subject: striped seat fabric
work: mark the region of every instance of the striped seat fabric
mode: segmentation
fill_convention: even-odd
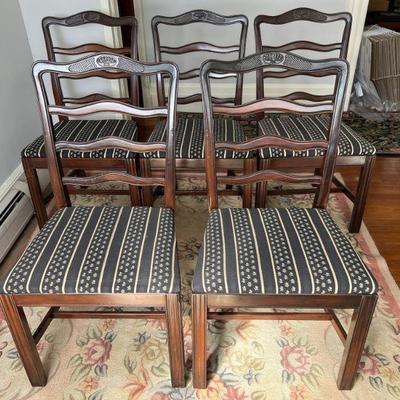
[[[176,130],[176,159],[205,159],[203,118],[178,118]],[[239,122],[235,120],[225,119],[214,119],[214,126],[216,141],[240,142],[245,140],[245,135]],[[166,140],[166,123],[165,120],[157,124],[150,137],[148,142],[158,142]],[[227,150],[220,150],[216,152],[217,158],[224,159],[240,159],[252,157],[252,152],[234,152]],[[144,153],[144,158],[165,158],[165,152]]]
[[[86,142],[108,136],[114,136],[131,140],[137,140],[137,125],[135,121],[131,120],[122,120],[114,119],[112,120],[65,120],[61,121],[55,125],[55,136],[57,141]],[[97,151],[85,152],[67,150],[63,150],[59,153],[61,158],[114,158],[125,159],[134,157],[134,153],[120,149],[106,149]],[[46,157],[43,135],[37,138],[22,151],[22,156],[28,158],[39,158]]]
[[[288,139],[304,141],[326,140],[329,132],[330,122],[330,116],[326,115],[301,116],[295,115],[281,115],[277,116],[273,115],[260,121],[259,126],[260,135],[280,136]],[[342,123],[339,138],[339,148],[338,152],[339,156],[370,156],[376,153],[375,147],[366,140],[360,136],[352,129],[348,126]],[[319,156],[323,154],[323,149],[312,149],[304,151],[295,151],[278,148],[267,148],[259,150],[260,158],[310,157]]]
[[[377,283],[348,240],[325,210],[319,209],[290,208],[286,209],[269,208],[263,209],[246,209],[227,208],[213,210],[210,214],[203,245],[200,251],[193,282],[194,293],[259,294],[370,294],[377,292]]]
[[[9,273],[0,281],[0,293],[19,294],[70,293],[179,293],[180,281],[177,261],[174,217],[173,210],[167,209],[136,207],[69,207],[60,210],[51,218],[29,246],[21,258]]]

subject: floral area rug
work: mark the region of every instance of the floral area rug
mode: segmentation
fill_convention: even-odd
[[[358,235],[348,235],[356,249],[374,273],[380,285],[379,300],[353,391],[339,392],[335,383],[343,348],[332,326],[326,321],[237,321],[225,323],[215,322],[209,324],[208,348],[211,355],[208,390],[194,390],[191,383],[191,351],[190,286],[197,255],[202,239],[207,218],[207,201],[205,197],[181,197],[177,199],[176,214],[179,256],[183,285],[185,346],[187,362],[187,387],[182,389],[174,389],[170,386],[165,324],[159,321],[139,320],[54,320],[38,345],[40,354],[49,377],[47,386],[43,388],[31,388],[5,322],[0,315],[0,400],[56,400],[134,400],[138,399],[161,400],[249,400],[392,399],[400,399],[400,294],[384,260],[377,250],[365,226]],[[329,210],[343,231],[347,233],[346,223],[350,215],[350,207],[343,195],[337,194],[330,198]],[[125,205],[130,203],[124,196],[99,197],[88,196],[75,198],[74,204],[87,205],[102,204]],[[275,197],[270,200],[270,206],[311,206],[310,196]],[[33,328],[47,310],[27,308],[26,312]],[[241,206],[237,197],[227,197],[222,199],[221,206]],[[338,311],[339,318],[346,324],[350,321],[350,312]]]

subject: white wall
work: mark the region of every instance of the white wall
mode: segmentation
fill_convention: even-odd
[[[357,60],[358,51],[367,8],[368,0],[279,0],[176,0],[172,1],[158,0],[134,0],[140,24],[142,59],[153,60],[153,47],[150,23],[153,16],[157,14],[171,16],[195,9],[208,9],[224,15],[245,14],[249,17],[249,28],[246,55],[255,52],[253,22],[256,15],[263,14],[275,15],[299,7],[308,7],[331,13],[336,12],[347,11],[353,13],[353,27],[350,42],[348,59],[351,66],[351,75],[353,75]],[[174,46],[193,41],[208,41],[226,45],[238,40],[239,28],[214,27],[208,24],[197,24],[190,27],[167,27],[161,31],[161,42]],[[272,27],[263,31],[263,37],[269,37],[269,43],[277,45],[301,38],[305,40],[315,40],[328,43],[340,40],[340,33],[343,26],[341,22],[329,24],[329,29],[320,24],[295,22],[291,24],[290,28]],[[270,92],[274,95],[282,94],[282,90],[285,92],[297,90],[306,84],[316,93],[321,94],[331,91],[330,78],[296,78],[287,79],[286,87],[282,88],[282,80],[277,84],[270,85]],[[255,98],[255,74],[246,78],[245,83],[244,100],[248,101]],[[190,59],[175,58],[168,56],[171,60],[177,61],[183,71],[202,61],[193,52]],[[218,81],[214,86],[214,94],[219,95],[232,94],[232,88],[228,82]],[[197,85],[193,82],[185,82],[180,83],[180,94],[185,95],[197,90]],[[150,101],[155,101],[154,92],[154,81],[149,88],[153,95]],[[229,28],[229,34],[225,33]]]
[[[20,156],[22,148],[41,133],[41,128],[36,101],[36,97],[30,71],[33,60],[30,50],[26,32],[18,3],[13,0],[1,0],[0,5],[0,52],[2,59],[0,66],[0,166],[0,192],[3,192],[2,187],[7,184],[7,180],[18,176],[17,168],[20,164]]]

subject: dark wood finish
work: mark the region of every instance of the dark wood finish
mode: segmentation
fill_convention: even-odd
[[[117,54],[129,56],[134,59],[138,59],[137,38],[137,22],[134,16],[112,17],[96,11],[86,11],[67,17],[45,17],[42,21],[42,26],[48,59],[52,61],[57,61],[57,57],[61,55],[69,57],[110,51]],[[125,71],[118,72],[110,70],[106,71],[97,69],[78,76],[72,76],[61,72],[51,75],[52,88],[56,107],[51,111],[56,113],[64,106],[67,112],[59,112],[60,119],[64,119],[68,116],[80,116],[81,107],[66,107],[66,105],[80,106],[101,101],[121,101],[121,111],[124,110],[123,104],[138,105],[138,92],[139,86],[137,76]],[[120,28],[123,36],[123,48],[113,48],[97,43],[85,43],[71,48],[54,46],[52,32],[55,26],[70,29],[87,24],[96,24],[108,27]],[[129,97],[114,98],[110,96],[98,93],[94,93],[86,96],[73,98],[64,96],[61,83],[62,79],[83,79],[92,77],[99,77],[107,79],[128,79]],[[36,159],[28,157],[23,159],[23,164],[33,204],[39,227],[41,228],[48,219],[39,183],[36,174],[36,169],[40,168]],[[110,162],[106,159],[88,159],[87,164],[89,169],[105,169]],[[139,205],[140,196],[137,188],[130,188],[132,205]],[[126,171],[132,168],[130,160],[117,160],[118,168]],[[74,169],[79,168],[80,160],[72,159],[77,161],[68,164]],[[64,168],[68,168],[64,158],[61,162]],[[69,202],[67,189],[65,196]]]
[[[361,302],[360,307],[354,311],[349,330],[345,346],[344,353],[338,375],[337,383],[340,390],[349,390],[352,388],[354,377],[357,371],[369,329],[370,324],[373,316],[378,296],[376,295],[369,296],[363,296]]]
[[[207,317],[207,312],[208,308],[207,301],[207,295],[199,294],[193,294],[192,297],[192,359],[193,368],[192,372],[193,376],[193,388],[207,388],[207,332],[208,328]]]
[[[337,50],[340,58],[346,58],[347,56],[349,42],[352,23],[352,18],[351,14],[345,12],[341,13],[330,14],[308,8],[297,8],[279,15],[258,15],[254,21],[254,27],[256,48],[256,52],[261,52],[269,50],[282,51],[289,51],[303,49],[307,49],[319,52],[329,52]],[[340,21],[344,21],[341,42],[325,44],[315,42],[300,40],[274,47],[265,45],[262,39],[261,28],[262,24],[273,25],[284,25],[297,21],[305,21],[317,23],[322,25],[334,23]],[[292,71],[276,72],[278,71],[267,72],[265,76],[262,71],[257,71],[257,99],[264,98],[264,79],[268,77],[286,77],[291,76]],[[317,101],[317,97],[311,95],[307,94],[308,99]]]
[[[193,10],[180,15],[171,17],[163,16],[155,16],[152,20],[152,28],[155,60],[160,63],[164,58],[163,54],[187,54],[193,52],[208,52],[220,54],[233,53],[237,53],[238,59],[243,58],[245,54],[248,25],[248,20],[245,15],[223,16],[207,10]],[[227,46],[221,46],[204,42],[198,42],[190,43],[176,47],[169,47],[161,45],[159,30],[159,25],[178,26],[187,25],[195,23],[205,23],[222,26],[229,26],[237,24],[241,25],[240,39],[238,44]],[[234,74],[237,78],[235,94],[235,98],[213,99],[222,103],[233,102],[238,105],[242,103],[243,79],[242,74]],[[165,95],[164,88],[164,77],[160,73],[157,78],[157,90],[158,100],[160,105],[165,105],[168,100]],[[178,104],[187,104],[202,101],[201,94],[200,93],[185,97],[178,97]],[[193,70],[180,72],[180,79],[199,78],[199,69],[191,69]]]
[[[227,184],[244,183],[247,177],[249,183],[254,183],[258,180],[263,181],[282,178],[286,181],[295,182],[311,182],[319,185],[316,195],[315,206],[325,208],[327,204],[335,167],[339,134],[344,102],[344,96],[347,83],[348,64],[345,60],[335,59],[317,61],[308,59],[286,52],[271,51],[253,55],[241,60],[225,62],[212,60],[203,63],[201,71],[201,82],[203,94],[206,155],[207,164],[206,168],[210,208],[218,208],[215,150],[228,149],[237,151],[255,149],[276,145],[293,150],[300,147],[309,149],[317,147],[325,149],[325,154],[322,160],[322,165],[317,166],[321,169],[321,176],[306,177],[267,170],[239,177],[223,177],[223,183]],[[210,73],[242,73],[274,69],[287,70],[297,75],[306,75],[317,72],[322,76],[335,76],[336,80],[332,102],[326,105],[332,110],[332,115],[327,142],[298,142],[281,138],[258,137],[239,144],[222,142],[216,144],[213,132],[213,112],[241,116],[259,111],[276,112],[277,103],[280,111],[293,112],[298,112],[297,105],[291,101],[276,99],[259,99],[250,103],[239,106],[233,106],[229,105],[213,107],[210,96]],[[314,113],[314,106],[306,107],[302,106],[301,113]]]
[[[150,312],[152,313],[144,312],[102,312],[98,311],[94,312],[76,311],[61,311],[53,314],[52,318],[55,319],[96,319],[94,318],[103,319],[115,318],[124,319],[151,319],[162,320],[166,318],[165,313],[163,312]]]
[[[165,185],[165,207],[174,209],[175,179],[175,149],[174,136],[176,121],[176,105],[178,69],[173,63],[151,64],[143,64],[121,55],[109,53],[101,53],[69,63],[60,63],[39,61],[33,65],[33,74],[43,125],[45,145],[50,179],[55,198],[56,208],[67,207],[65,183],[83,185],[96,184],[100,182],[120,181],[133,185]],[[118,139],[106,138],[87,143],[75,143],[61,142],[55,145],[52,115],[55,109],[49,105],[49,101],[45,91],[44,76],[50,74],[56,77],[58,73],[74,76],[98,71],[111,72],[115,71],[138,75],[150,75],[160,73],[169,74],[169,96],[171,100],[167,108],[148,109],[144,112],[133,105],[123,105],[123,109],[129,115],[145,117],[162,114],[167,116],[167,134],[166,143],[146,144]],[[115,294],[111,293],[101,294],[55,294],[26,293],[22,294],[2,294],[0,299],[5,316],[27,374],[33,386],[45,386],[46,376],[35,345],[54,318],[103,318],[107,317],[122,318],[145,318],[166,319],[168,328],[168,344],[170,352],[171,382],[173,386],[184,386],[184,375],[183,338],[180,294]],[[74,177],[63,177],[63,171],[56,149],[100,149],[114,146],[139,153],[149,151],[153,148],[159,148],[166,151],[166,164],[164,178],[143,178],[119,172],[108,172],[102,175],[93,177],[82,176]],[[163,311],[128,312],[78,311],[59,311],[62,306],[77,307],[81,306],[138,307],[161,307]],[[22,307],[51,307],[34,334],[30,332]],[[108,101],[95,103],[89,107],[80,107],[80,113],[84,115],[99,112],[105,104],[107,109],[113,112],[121,109],[121,103]],[[129,172],[136,173],[136,167],[133,159]],[[108,60],[105,64],[98,60]]]
[[[316,198],[316,206],[326,208],[335,165],[338,137],[348,73],[348,64],[344,60],[334,59],[323,61],[314,61],[283,52],[270,51],[251,56],[237,62],[206,61],[201,68],[201,80],[203,95],[206,148],[206,168],[208,188],[209,209],[218,208],[217,183],[242,184],[268,180],[308,181],[319,185]],[[225,73],[234,71],[247,72],[264,69],[272,69],[277,67],[304,75],[309,71],[337,76],[332,105],[333,112],[328,141],[323,147],[326,152],[314,175],[306,177],[288,174],[267,169],[245,174],[240,177],[218,177],[216,166],[216,150],[228,147],[232,150],[237,150],[241,146],[247,149],[273,146],[274,138],[258,138],[248,141],[244,144],[216,143],[213,131],[213,110],[210,94],[210,83],[209,76],[211,72]],[[377,295],[330,294],[276,295],[210,294],[193,293],[192,300],[193,341],[193,387],[201,389],[206,388],[207,382],[206,344],[208,319],[234,320],[239,319],[259,319],[263,320],[278,319],[295,319],[330,320],[341,339],[346,344],[338,379],[338,386],[342,391],[351,389],[361,356],[369,326],[375,307]],[[235,310],[241,308],[279,308],[321,309],[325,312],[288,313],[258,312],[242,312]],[[332,309],[339,309],[350,308],[355,309],[352,324],[347,335]],[[292,149],[299,144],[281,139],[282,147]],[[239,107],[243,113],[258,109],[254,101],[250,107]],[[291,102],[284,102],[289,112],[294,108]],[[269,160],[263,160],[261,167],[270,167]],[[223,113],[231,107],[218,107],[218,111]],[[221,311],[209,311],[214,308]]]
[[[360,229],[363,218],[364,213],[370,184],[374,165],[376,157],[375,156],[366,157],[365,163],[361,167],[361,172],[359,177],[359,181],[355,195],[353,210],[349,227],[349,231],[353,233],[357,233]],[[347,190],[343,190],[345,194]],[[347,196],[351,199],[351,196]]]
[[[163,16],[155,16],[152,20],[152,27],[155,61],[161,61],[167,59],[169,55],[187,55],[189,58],[193,52],[205,52],[213,55],[234,54],[239,59],[244,57],[245,53],[248,28],[248,18],[244,15],[238,15],[228,16],[220,15],[208,10],[192,10],[180,15],[171,17]],[[204,23],[226,27],[234,25],[240,25],[240,37],[238,41],[229,45],[222,46],[214,43],[209,43],[202,41],[187,43],[176,47],[164,46],[160,37],[159,27],[162,25],[176,27],[187,25],[197,24],[198,23]],[[218,104],[232,103],[238,105],[242,103],[243,82],[243,78],[242,74],[237,72],[228,74],[213,74],[213,78],[217,79],[234,78],[236,81],[234,97],[227,97],[223,98],[213,97],[213,103]],[[157,77],[157,93],[159,105],[164,105],[169,101],[164,89],[165,81],[165,76],[160,73]],[[161,172],[164,165],[157,166],[158,160],[145,160],[140,162],[147,176]],[[202,101],[202,97],[201,93],[195,93],[187,96],[178,96],[178,104],[189,104]],[[179,75],[179,80],[195,79],[199,78],[200,68],[193,68],[187,71],[181,71]],[[237,171],[241,172],[242,160],[231,160],[232,168],[226,172]],[[188,165],[189,170],[197,168],[198,160],[188,159],[184,162]],[[151,204],[153,196],[147,188],[144,194],[147,206]],[[249,203],[249,193],[244,190],[244,195],[243,200],[244,204]],[[181,177],[183,172],[177,162],[178,174]],[[204,178],[204,160],[199,160],[202,162],[201,171]],[[181,190],[177,190],[178,195],[184,194]],[[199,194],[198,190],[191,194]]]
[[[51,307],[46,314],[38,326],[33,334],[33,337],[36,345],[38,343],[50,324],[53,319],[55,318],[55,314],[57,313],[60,308],[61,307]]]
[[[134,59],[138,59],[137,36],[137,22],[134,16],[114,17],[95,11],[84,11],[68,17],[45,17],[42,21],[42,28],[47,52],[48,60],[53,61],[57,61],[57,54],[68,55],[87,55],[94,53],[111,51],[120,54],[129,56]],[[125,42],[123,48],[118,48],[112,49],[100,44],[94,43],[86,43],[82,45],[71,48],[54,47],[51,31],[52,27],[57,26],[68,28],[79,27],[87,24],[97,24],[109,27],[118,27],[125,35],[129,31],[130,38],[129,43]],[[60,75],[57,76],[52,76],[53,91],[56,104],[61,105],[66,104],[61,86]],[[131,101],[132,105],[138,104],[138,87],[136,79],[130,79]],[[105,78],[115,78],[112,72],[91,71],[86,77],[101,76]],[[119,78],[129,78],[131,74],[122,74]]]
[[[169,357],[171,373],[171,382],[173,387],[185,387],[184,358],[184,341],[182,333],[183,332],[182,319],[182,313],[180,299],[178,294],[170,294],[166,296],[166,317],[168,336]]]
[[[280,15],[271,16],[267,15],[260,15],[255,18],[254,27],[256,46],[256,51],[261,52],[266,50],[285,51],[311,50],[315,52],[324,54],[335,50],[339,57],[345,59],[347,55],[352,23],[352,16],[348,13],[341,13],[329,14],[307,8],[298,8]],[[262,38],[261,29],[262,25],[286,25],[296,21],[310,21],[325,26],[342,21],[343,25],[341,41],[336,43],[321,43],[301,40],[301,39],[275,47],[267,45],[268,41]],[[359,181],[360,183],[354,195],[341,185],[344,192],[354,204],[353,211],[349,225],[349,231],[355,233],[359,231],[361,225],[367,197],[370,179],[374,162],[374,157],[355,157],[359,162],[361,169]],[[257,99],[264,99],[264,78],[286,78],[294,75],[294,71],[261,71],[257,72],[256,82],[257,92]],[[329,101],[329,97],[319,96],[304,92],[297,92],[285,96],[286,100],[312,102],[314,106],[321,106],[321,102]],[[306,169],[313,166],[314,161],[310,158],[294,158],[291,162],[291,166],[295,166],[299,169]],[[262,207],[265,202],[265,182],[257,186],[257,196],[256,205]],[[340,166],[354,165],[354,160],[349,164],[349,157],[338,157],[335,165]],[[274,168],[280,161],[281,160],[271,160],[270,168]],[[301,188],[294,193],[306,193]],[[269,192],[269,195],[278,194]],[[314,76],[320,76],[317,72]],[[264,117],[260,113],[258,117]]]
[[[119,11],[119,16],[124,17],[128,16],[131,17],[135,17],[135,8],[133,0],[117,0],[118,7]],[[131,34],[130,30],[128,26],[121,26],[122,41],[124,46],[129,47],[131,46]],[[143,107],[144,105],[142,89],[141,79],[139,76],[138,81],[138,105]],[[139,61],[139,53],[137,58]]]
[[[22,308],[17,306],[12,296],[0,295],[0,302],[6,320],[22,363],[33,387],[46,385],[47,378],[40,359],[33,336],[31,334],[29,326],[26,317]]]

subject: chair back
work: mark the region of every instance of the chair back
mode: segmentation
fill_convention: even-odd
[[[125,56],[111,53],[100,53],[96,55],[88,56],[69,63],[63,63],[39,61],[33,65],[33,76],[36,88],[43,127],[43,132],[51,183],[57,207],[66,207],[65,185],[78,185],[85,186],[114,181],[137,186],[164,186],[165,196],[165,207],[174,209],[175,193],[175,143],[176,103],[178,76],[178,67],[172,63],[145,64],[133,60]],[[115,100],[101,100],[78,105],[67,105],[49,104],[44,82],[44,74],[54,74],[57,78],[61,76],[78,79],[91,73],[102,73],[102,72],[119,74],[123,73],[136,76],[162,74],[169,75],[169,99],[168,106],[151,108],[142,108]],[[81,142],[55,141],[55,129],[54,116],[77,117],[87,116],[104,112],[118,113],[138,118],[147,118],[162,117],[167,118],[167,126],[166,142],[142,143],[112,136],[107,136],[96,140]],[[163,177],[142,177],[121,172],[105,172],[95,176],[87,177],[64,177],[57,151],[64,149],[74,151],[96,151],[110,148],[116,148],[136,153],[159,151],[165,152],[166,156],[165,172]]]
[[[209,205],[210,209],[218,208],[217,183],[229,185],[245,185],[274,180],[296,183],[310,183],[319,185],[315,205],[321,208],[326,207],[334,172],[338,146],[338,140],[343,109],[349,67],[347,61],[340,59],[333,59],[317,61],[298,56],[288,52],[269,51],[250,56],[237,61],[224,61],[210,60],[203,63],[200,71],[203,99],[206,158],[206,172],[208,188]],[[289,71],[294,75],[311,75],[317,73],[321,76],[336,76],[336,82],[333,89],[332,99],[317,104],[301,103],[292,100],[285,97],[275,98],[268,97],[238,106],[226,105],[213,105],[210,96],[210,75],[214,73],[246,73],[254,71],[276,70]],[[308,142],[291,140],[277,136],[260,136],[240,143],[224,142],[215,143],[215,135],[213,131],[213,113],[221,114],[233,117],[243,117],[247,114],[286,112],[301,114],[312,114],[324,112],[332,114],[327,141],[313,141]],[[227,150],[239,152],[257,150],[269,147],[277,147],[292,150],[325,149],[321,167],[322,175],[300,175],[286,173],[273,170],[264,170],[249,174],[245,173],[241,176],[217,176],[215,151]]]
[[[132,16],[114,17],[95,11],[84,11],[74,15],[60,18],[51,16],[45,17],[42,21],[42,28],[47,52],[48,60],[55,62],[60,61],[59,56],[76,57],[80,57],[100,52],[110,52],[126,56],[138,60],[137,32],[137,20]],[[53,34],[54,26],[69,28],[81,27],[87,24],[96,24],[111,28],[119,28],[130,33],[130,47],[113,48],[97,43],[86,43],[73,47],[62,47],[54,45]],[[64,96],[60,79],[65,79],[65,77],[58,77],[51,75],[53,91],[56,104],[60,105],[67,104],[84,104],[91,101],[113,99],[109,96],[104,94],[95,93],[82,97],[68,97]],[[119,101],[125,102],[134,105],[138,105],[139,97],[139,85],[137,79],[125,73],[118,74],[114,73],[110,74],[105,71],[94,71],[80,78],[98,77],[108,79],[129,79],[129,97],[120,97]]]
[[[350,36],[352,23],[352,17],[350,13],[345,12],[330,14],[308,8],[297,8],[279,15],[258,15],[254,21],[254,26],[256,49],[257,53],[268,51],[289,51],[308,50],[319,53],[339,52],[333,56],[345,59],[347,56]],[[321,24],[332,24],[343,20],[344,24],[341,34],[341,40],[335,43],[321,43],[314,41],[298,40],[278,46],[272,46],[268,45],[268,41],[263,41],[261,30],[262,25],[284,25],[292,23],[297,21],[303,22],[306,21]],[[294,71],[260,71],[257,71],[256,85],[257,98],[264,98],[264,80],[267,78],[284,78],[294,76]],[[330,100],[329,95],[315,95],[304,92],[296,92],[286,95],[287,98],[293,100],[321,101]],[[309,76],[319,76],[317,71],[313,74]],[[323,57],[318,56],[319,59]]]
[[[244,15],[223,16],[207,10],[193,10],[180,15],[171,17],[161,16],[155,16],[152,20],[152,28],[155,58],[156,62],[160,62],[164,59],[165,55],[176,55],[189,54],[195,52],[204,52],[220,54],[237,54],[237,59],[243,58],[245,54],[245,50],[248,28],[248,18]],[[181,26],[199,23],[205,23],[220,26],[228,26],[240,24],[241,28],[239,42],[226,46],[204,42],[192,42],[176,47],[165,46],[161,45],[159,29],[160,25],[177,26]],[[223,76],[216,75],[212,77],[221,79],[226,78],[236,78],[235,97],[213,98],[214,103],[227,103],[240,104],[242,100],[243,78],[241,74],[230,74]],[[164,76],[160,75],[157,78],[157,93],[159,105],[165,105],[168,99],[165,95],[164,84]],[[178,96],[178,104],[188,104],[202,101],[201,93],[196,93],[191,95],[182,97]],[[184,80],[199,78],[200,67],[189,70],[180,72],[179,79]]]

